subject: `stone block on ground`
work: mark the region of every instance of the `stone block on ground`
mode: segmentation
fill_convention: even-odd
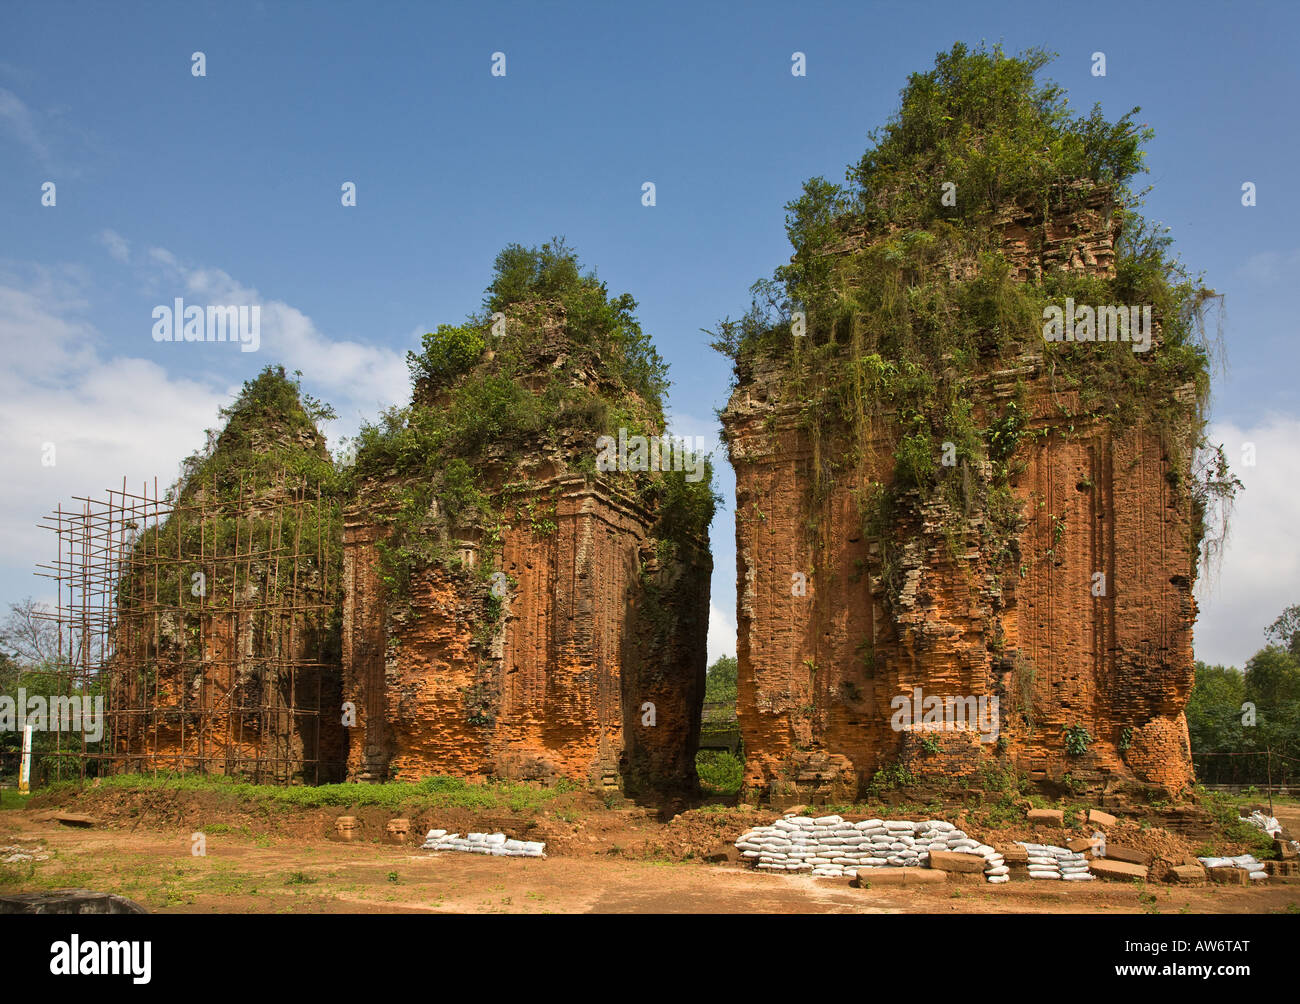
[[[148,912],[144,907],[127,898],[115,894],[103,893],[81,888],[67,888],[40,892],[6,895],[0,896],[0,914],[81,914],[144,914]]]
[[[1168,880],[1179,884],[1200,883],[1206,881],[1206,871],[1199,863],[1195,865],[1178,865],[1171,868],[1168,874]]]
[[[1096,809],[1090,809],[1088,815],[1087,821],[1090,825],[1101,826],[1114,826],[1117,822],[1117,818],[1114,816]]]
[[[1146,879],[1149,871],[1145,865],[1128,862],[1112,860],[1108,858],[1096,858],[1089,862],[1089,871],[1101,878],[1128,880],[1135,878]]]
[[[1064,822],[1063,810],[1055,809],[1030,809],[1027,814],[1027,820],[1031,823],[1040,825],[1063,826]]]
[[[1118,845],[1108,842],[1105,847],[1105,859],[1143,865],[1150,865],[1150,854],[1135,848],[1123,845]]]
[[[742,854],[737,848],[730,844],[718,844],[705,855],[704,860],[711,863],[735,863],[742,861]]]
[[[945,851],[932,851],[929,856],[929,868],[938,870],[961,873],[982,873],[986,866],[986,861],[982,855]]]
[[[1246,886],[1249,881],[1249,873],[1245,870],[1231,866],[1209,867],[1208,872],[1210,880],[1218,884],[1237,885]]]
[[[927,868],[911,867],[877,867],[875,868],[859,868],[856,877],[851,884],[861,889],[868,886],[938,884],[947,882],[948,873]]]

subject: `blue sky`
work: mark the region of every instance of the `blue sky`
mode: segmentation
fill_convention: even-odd
[[[672,372],[670,409],[677,433],[714,435],[730,373],[699,330],[746,309],[749,284],[788,257],[782,207],[813,174],[838,180],[894,109],[907,76],[957,40],[1059,52],[1046,74],[1066,87],[1080,112],[1097,102],[1113,118],[1137,104],[1153,129],[1147,213],[1171,226],[1180,254],[1225,296],[1229,374],[1217,385],[1212,432],[1238,466],[1243,442],[1257,447],[1220,578],[1202,590],[1197,656],[1240,664],[1261,644],[1264,626],[1300,596],[1299,503],[1292,488],[1300,460],[1299,363],[1290,296],[1300,277],[1300,237],[1292,175],[1297,158],[1297,14],[1294,4],[1008,3],[464,4],[376,4],[241,3],[8,6],[0,39],[0,333],[7,362],[0,397],[0,603],[48,592],[30,572],[53,548],[33,524],[59,501],[156,476],[167,482],[241,382],[272,361],[303,372],[304,388],[338,407],[334,438],[407,396],[404,352],[437,323],[457,321],[479,305],[495,253],[510,241],[533,245],[561,233],[617,292],[630,291]],[[235,294],[264,305],[262,349],[153,343],[151,310],[183,294],[200,303]],[[729,467],[720,462],[720,488],[729,500],[715,524],[711,657],[734,648],[735,564]],[[807,77],[790,75],[792,52],[806,53]],[[339,204],[344,181],[357,184],[357,207]],[[1257,185],[1258,205],[1241,206],[1242,182]],[[192,52],[205,53],[207,76],[191,76]],[[1093,51],[1106,53],[1106,77],[1091,75]],[[41,206],[41,185],[57,184],[57,205]],[[491,75],[492,52],[506,53],[506,76]],[[644,181],[656,184],[657,205],[641,205]],[[45,442],[57,445],[55,466],[40,463]]]

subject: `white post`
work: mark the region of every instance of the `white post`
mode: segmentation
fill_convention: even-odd
[[[32,740],[34,729],[33,724],[26,724],[24,728],[18,785],[19,794],[30,794],[30,775]]]

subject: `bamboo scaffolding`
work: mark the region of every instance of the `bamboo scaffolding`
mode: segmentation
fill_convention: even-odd
[[[329,566],[337,556],[337,542],[321,531],[328,500],[319,489],[281,473],[270,491],[256,492],[242,479],[236,501],[217,501],[201,488],[182,503],[160,495],[157,480],[134,494],[124,482],[101,499],[75,496],[76,509],[59,505],[37,525],[56,534],[55,560],[38,565],[37,575],[54,581],[56,605],[36,615],[54,623],[57,633],[56,691],[64,697],[100,695],[105,699],[103,741],[91,742],[85,732],[67,737],[55,730],[52,772],[56,778],[142,771],[245,775],[256,781],[316,783],[343,770],[341,748],[327,758],[321,721],[338,715],[338,709],[325,706],[340,668],[326,648],[334,607]],[[305,523],[314,512],[315,532],[305,535]]]

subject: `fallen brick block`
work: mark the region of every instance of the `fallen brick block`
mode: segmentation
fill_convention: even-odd
[[[1105,859],[1144,865],[1150,865],[1150,855],[1146,852],[1128,846],[1112,844],[1108,842],[1105,847]]]
[[[63,825],[84,828],[99,826],[99,822],[96,818],[86,815],[77,813],[60,811],[52,811],[32,817],[41,821],[54,821]]]
[[[1146,879],[1149,871],[1145,865],[1102,858],[1094,858],[1089,863],[1089,870],[1098,877],[1125,880],[1136,878]]]
[[[1273,842],[1273,847],[1276,853],[1278,853],[1281,859],[1292,859],[1300,857],[1300,852],[1293,846],[1289,840],[1275,839]]]
[[[1220,884],[1246,886],[1249,881],[1249,873],[1245,870],[1230,866],[1222,866],[1208,869],[1209,877],[1213,882]]]
[[[1055,809],[1030,809],[1026,815],[1029,822],[1043,825],[1064,826],[1063,810]]]
[[[737,848],[730,844],[718,844],[703,857],[705,861],[711,863],[736,863],[742,861],[742,854]]]
[[[929,856],[928,863],[931,869],[962,873],[982,873],[987,865],[982,855],[945,851],[932,851]]]
[[[1117,822],[1117,818],[1114,816],[1096,809],[1091,809],[1088,814],[1088,823],[1092,825],[1103,826],[1114,826]]]
[[[1091,850],[1094,845],[1093,839],[1089,837],[1075,837],[1066,842],[1065,846],[1071,851],[1080,852]]]
[[[1201,883],[1206,881],[1206,873],[1204,867],[1199,864],[1194,866],[1185,864],[1172,867],[1167,876],[1169,881],[1181,884]]]
[[[947,882],[947,872],[917,867],[869,867],[858,869],[856,878],[851,883],[854,887],[862,888],[886,885],[906,885],[935,884]]]
[[[394,819],[387,824],[386,829],[389,842],[402,843],[406,842],[410,829],[410,824],[409,819]]]
[[[1025,848],[1018,845],[1011,845],[1004,847],[999,846],[997,849],[1003,856],[1007,865],[1027,865],[1028,861],[1028,852]]]

